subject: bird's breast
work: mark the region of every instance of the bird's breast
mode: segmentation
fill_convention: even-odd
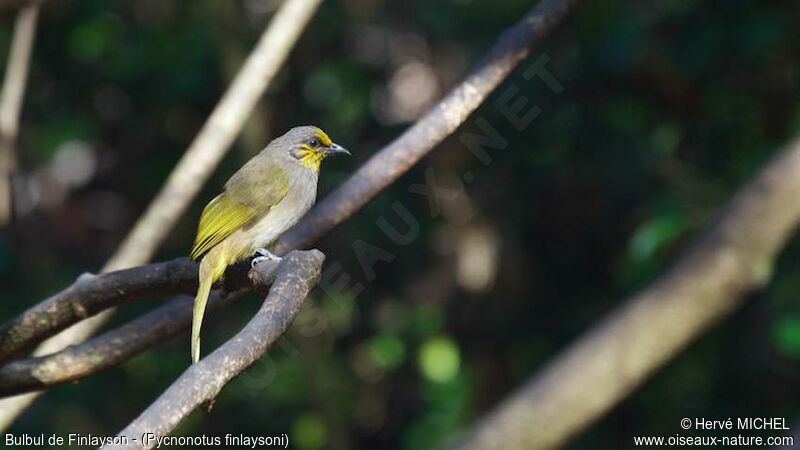
[[[250,230],[252,234],[254,246],[253,251],[258,248],[270,246],[283,233],[297,223],[314,204],[317,192],[317,180],[314,176],[313,179],[307,179],[302,182],[293,183],[285,197],[257,222]]]

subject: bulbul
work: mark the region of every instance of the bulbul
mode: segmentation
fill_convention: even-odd
[[[323,160],[332,155],[349,153],[346,149],[332,142],[326,133],[314,126],[294,127],[282,136],[275,139],[237,171],[225,184],[223,192],[208,203],[202,213],[191,255],[192,259],[199,260],[199,284],[194,303],[191,344],[192,362],[198,362],[200,355],[200,334],[205,308],[212,285],[222,276],[228,266],[259,253],[252,263],[278,258],[267,249],[284,232],[296,223],[315,204],[319,171]]]

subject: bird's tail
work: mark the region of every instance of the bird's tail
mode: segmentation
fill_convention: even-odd
[[[191,354],[193,363],[199,362],[200,357],[200,334],[205,310],[212,286],[224,273],[226,266],[226,262],[220,258],[215,258],[209,253],[201,262],[199,272],[199,284],[194,302],[191,341]]]

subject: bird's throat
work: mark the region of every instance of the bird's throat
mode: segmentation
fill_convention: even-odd
[[[305,147],[300,151],[298,161],[305,166],[311,168],[312,170],[319,171],[322,162],[328,154],[325,151],[308,147]]]

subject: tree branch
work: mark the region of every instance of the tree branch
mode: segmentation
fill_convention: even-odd
[[[111,307],[116,306],[131,300],[149,297],[159,298],[184,293],[191,293],[192,289],[196,289],[197,277],[197,264],[187,258],[181,258],[171,261],[143,266],[100,275],[85,274],[78,278],[75,283],[65,290],[30,308],[15,318],[0,325],[0,365],[67,327]]]
[[[460,126],[467,118],[531,51],[536,44],[557,26],[578,0],[542,0],[517,23],[502,34],[488,53],[455,88],[423,117],[396,139],[374,156],[341,186],[310,211],[299,224],[282,236],[274,249],[280,254],[292,249],[301,248],[310,245],[332,228],[352,215],[380,192],[406,172],[418,161]]]
[[[39,10],[39,2],[32,2],[19,11],[15,22],[2,91],[0,95],[0,227],[11,221],[13,204],[12,179],[16,170],[16,144],[23,98],[25,90],[36,31],[36,26]]]
[[[50,387],[59,384],[80,379],[123,362],[188,328],[192,319],[193,297],[181,296],[125,325],[79,344],[50,355],[15,361],[0,368],[0,396],[9,396]],[[234,277],[229,273],[223,288],[215,291],[209,303],[209,310],[219,308],[230,303],[246,291],[253,290],[264,293],[275,279],[279,266],[278,261],[266,261],[247,271],[233,271]],[[162,281],[156,281],[157,285],[166,286],[173,284],[181,289],[186,286],[185,280],[195,278],[197,274],[186,276],[181,269],[179,275],[172,281],[161,273],[156,273]],[[137,268],[112,273],[107,275],[136,275]],[[189,266],[186,261],[176,260],[161,265]],[[315,258],[318,252],[296,252],[299,258],[308,258],[308,253]],[[115,302],[119,297],[104,296],[107,290],[101,293],[101,297]],[[136,284],[134,278],[133,289],[143,290],[143,284]],[[104,287],[113,286],[109,283],[96,283]],[[150,268],[160,264],[154,264],[142,268]],[[122,296],[127,300],[135,297]],[[148,281],[140,277],[137,281]],[[104,305],[110,307],[108,300]],[[95,278],[107,277],[103,275]]]
[[[12,362],[0,368],[0,398],[45,389],[61,383],[77,380],[120,363],[147,349],[187,328],[190,323],[193,298],[188,296],[181,296],[166,304],[116,329],[50,355],[29,358]],[[237,296],[233,295],[223,296],[213,295],[209,304],[210,308],[221,306]]]
[[[98,275],[84,274],[69,288],[30,308],[15,318],[0,325],[0,365],[67,327],[110,308],[143,298],[162,298],[180,294],[193,294],[197,287],[197,264],[186,257]],[[266,262],[249,271],[244,270],[245,264],[236,265],[229,269],[217,286],[226,291],[233,291],[246,288],[259,289],[271,283],[269,273],[264,271],[272,264]]]
[[[260,309],[247,325],[235,336],[205,358],[190,367],[152,404],[118,435],[129,437],[129,446],[117,446],[113,448],[151,448],[156,442],[145,445],[135,444],[131,438],[139,440],[144,433],[153,433],[159,436],[164,436],[173,430],[186,416],[200,405],[215,398],[226,384],[264,354],[267,350],[289,327],[307,295],[319,278],[324,255],[316,250],[308,252],[292,252],[281,262],[275,282]]]
[[[708,328],[737,308],[747,294],[763,286],[768,280],[776,256],[800,222],[800,138],[796,138],[732,199],[717,221],[687,251],[674,267],[592,329],[503,402],[477,426],[472,434],[457,448],[466,449],[500,448],[509,449],[548,448],[561,447],[570,438],[602,416]]]

